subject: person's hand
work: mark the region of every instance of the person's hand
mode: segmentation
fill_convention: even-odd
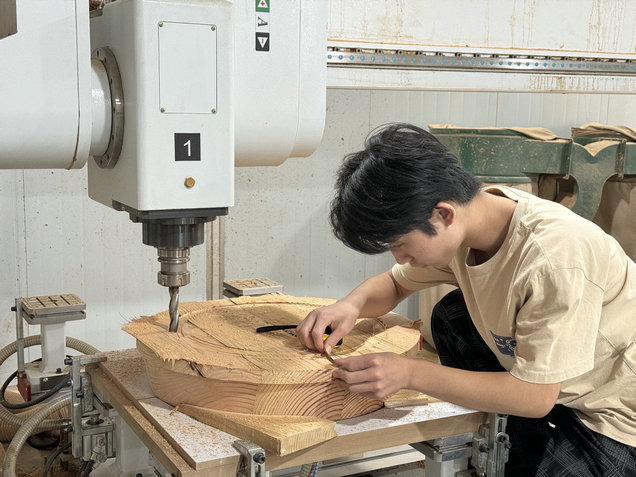
[[[410,373],[410,369],[407,358],[394,353],[374,353],[361,356],[353,356],[335,360],[335,364],[339,366],[332,374],[335,384],[346,390],[360,394],[365,397],[373,399],[381,399],[403,388],[408,388]]]
[[[329,353],[336,343],[353,329],[355,322],[359,315],[359,310],[355,307],[345,301],[340,301],[330,305],[311,311],[307,316],[296,328],[296,336],[302,344],[308,348]],[[323,342],[323,335],[327,326],[330,326],[332,331],[329,337]]]

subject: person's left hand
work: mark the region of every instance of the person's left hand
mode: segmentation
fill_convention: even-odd
[[[360,394],[365,397],[373,399],[381,399],[403,388],[408,388],[410,369],[407,358],[394,353],[373,353],[360,356],[354,356],[335,360],[335,364],[340,367],[332,373],[335,384],[346,390]]]

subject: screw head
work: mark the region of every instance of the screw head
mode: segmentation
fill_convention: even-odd
[[[259,453],[254,454],[253,459],[255,463],[261,464],[265,463],[266,459],[265,454],[261,452],[257,452]]]
[[[195,179],[191,177],[187,177],[184,182],[184,184],[186,188],[190,188],[194,187],[195,183],[196,183]]]

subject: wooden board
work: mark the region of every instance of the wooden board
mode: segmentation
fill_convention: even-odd
[[[220,411],[184,404],[176,407],[174,411],[179,411],[204,423],[259,445],[268,452],[277,455],[285,455],[300,450],[336,437],[335,429],[335,422],[329,420],[304,416],[279,416],[244,414]]]
[[[427,405],[430,402],[434,402],[439,400],[426,394],[411,390],[401,390],[396,393],[385,398],[384,401],[384,406],[388,408],[392,408]]]
[[[255,330],[259,326],[299,323],[312,309],[334,302],[326,299],[292,297],[284,295],[267,295],[180,305],[180,327],[177,333],[168,332],[169,315],[166,311],[150,317],[143,317],[128,324],[123,329],[137,338],[137,347],[145,360],[152,389],[157,397],[173,405],[186,404],[224,411],[264,415],[291,415],[310,416],[333,420],[344,419],[368,413],[381,407],[383,401],[370,399],[339,389],[332,381],[333,364],[324,355],[305,349],[290,330],[258,334]],[[359,320],[336,352],[339,357],[389,351],[407,355],[416,355],[420,335],[416,325],[410,320],[395,314],[389,314],[379,318]]]

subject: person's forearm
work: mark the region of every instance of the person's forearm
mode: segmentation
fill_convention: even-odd
[[[365,281],[340,301],[346,301],[359,310],[359,317],[376,317],[381,316],[393,310],[409,293],[397,285],[389,271],[373,277]]]
[[[555,403],[560,389],[560,384],[537,384],[521,381],[507,372],[475,372],[446,367],[427,361],[416,359],[408,359],[410,370],[408,388],[420,391],[442,400],[454,403],[469,408],[487,412],[494,412],[534,418],[541,417],[548,413]]]

